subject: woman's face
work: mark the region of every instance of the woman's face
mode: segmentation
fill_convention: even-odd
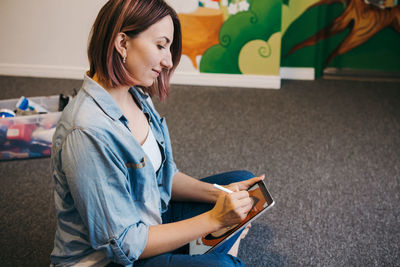
[[[159,76],[162,69],[170,69],[173,65],[171,57],[170,47],[172,43],[174,34],[174,28],[172,19],[170,16],[166,16],[135,37],[128,40],[126,46],[127,51],[126,64],[127,69],[131,74],[132,77],[135,81],[135,85],[139,85],[148,87],[152,85],[157,77]]]

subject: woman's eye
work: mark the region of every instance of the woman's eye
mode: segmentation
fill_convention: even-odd
[[[165,49],[165,47],[161,45],[157,45],[158,48],[161,49]]]

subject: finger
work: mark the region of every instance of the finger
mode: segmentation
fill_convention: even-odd
[[[242,183],[253,184],[256,182],[261,180],[265,178],[265,175],[259,175],[261,176],[257,176],[244,181],[242,181]]]
[[[231,191],[235,192],[239,192],[240,190],[239,186],[236,184],[235,184],[231,186],[230,189]]]
[[[242,209],[247,209],[247,208],[252,206],[252,203],[250,198],[245,198],[243,199],[237,200],[237,202],[235,204],[236,207]]]
[[[254,183],[265,179],[265,174],[262,174],[262,175],[249,179],[249,181],[251,181],[254,185]]]
[[[246,190],[250,187],[256,183],[265,179],[265,174],[262,174],[262,175],[255,177],[252,178],[245,181],[240,182],[241,188],[242,190]]]
[[[240,239],[244,239],[248,233],[249,229],[247,226],[243,231],[241,235],[240,234]]]
[[[248,204],[245,208],[246,210],[246,214],[247,214],[251,211],[252,207],[252,204]]]
[[[243,222],[243,220],[247,217],[249,212],[248,207],[244,208],[243,208],[241,213],[240,216]]]
[[[238,191],[234,192],[228,195],[230,196],[232,200],[241,200],[247,198],[249,198],[249,194],[248,191]]]
[[[247,210],[247,214],[248,213],[253,209],[254,205],[253,199],[252,198],[248,198],[251,200],[245,203],[247,204],[242,207],[245,208]]]

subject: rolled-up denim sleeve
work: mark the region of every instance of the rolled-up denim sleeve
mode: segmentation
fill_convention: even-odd
[[[112,151],[104,140],[87,130],[75,129],[66,137],[61,150],[62,168],[66,176],[75,207],[88,231],[88,239],[94,249],[104,251],[109,259],[119,264],[130,265],[139,258],[147,243],[148,231],[148,226],[141,221],[135,202],[132,198],[124,164]]]

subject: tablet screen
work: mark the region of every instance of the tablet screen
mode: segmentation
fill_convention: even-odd
[[[258,217],[262,213],[274,204],[274,202],[265,185],[263,181],[260,181],[248,189],[249,195],[253,202],[252,207],[246,218],[239,224],[234,225],[220,230],[216,232],[212,233],[193,241],[190,244],[190,254],[203,254],[211,251],[221,245],[236,233],[245,227],[249,223]]]

